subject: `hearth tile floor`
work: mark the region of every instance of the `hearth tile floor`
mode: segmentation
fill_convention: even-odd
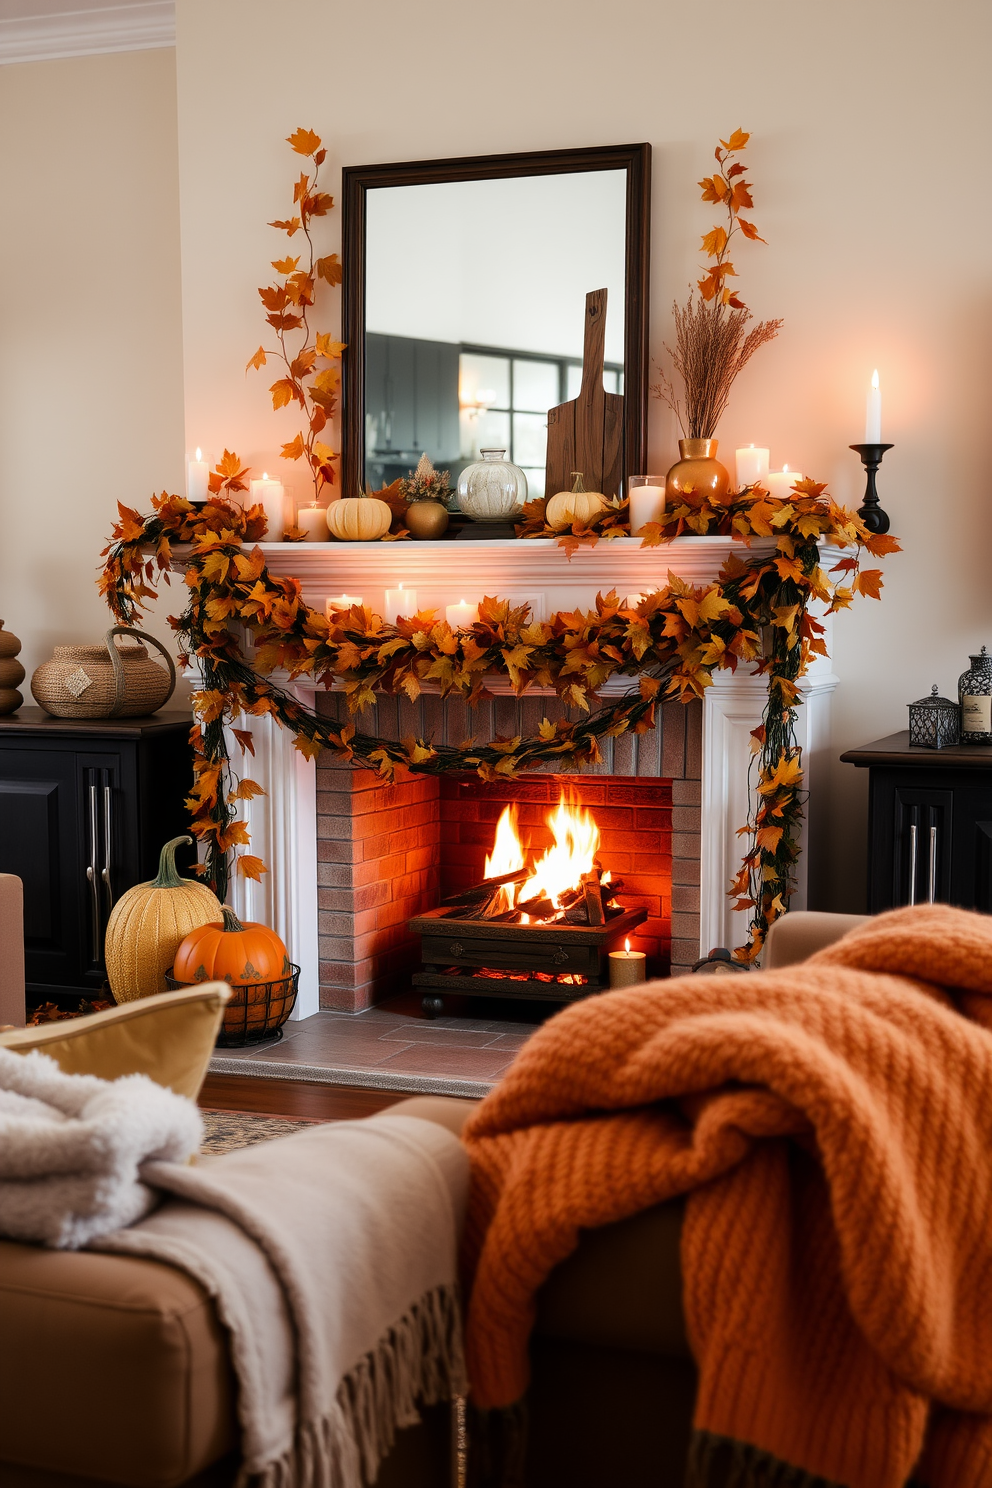
[[[513,1003],[511,1008],[483,999],[464,999],[463,1005],[477,1015],[446,1015],[430,1021],[421,1013],[419,996],[410,993],[357,1014],[323,1011],[284,1026],[283,1039],[266,1045],[239,1049],[219,1049],[210,1063],[212,1072],[400,1091],[478,1097],[486,1094],[499,1081],[537,1026],[558,1009],[556,1004]],[[510,1016],[498,1016],[504,1009]]]

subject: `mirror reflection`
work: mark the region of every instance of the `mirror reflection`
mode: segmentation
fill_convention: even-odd
[[[623,393],[627,171],[614,169],[368,189],[366,211],[366,295],[365,480],[375,489],[411,472],[424,452],[453,479],[486,448],[500,448],[526,472],[529,497],[544,495],[548,409],[577,396],[580,384],[586,293],[608,288],[604,383],[608,392]]]

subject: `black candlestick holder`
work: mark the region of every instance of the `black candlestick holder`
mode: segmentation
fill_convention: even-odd
[[[858,513],[868,530],[873,533],[882,534],[888,532],[890,524],[888,515],[880,506],[876,485],[876,474],[886,451],[892,448],[893,444],[871,443],[861,443],[848,446],[858,454],[867,472],[866,488],[863,504]]]

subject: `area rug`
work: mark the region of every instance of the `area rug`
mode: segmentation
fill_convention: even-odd
[[[306,1119],[291,1119],[254,1113],[203,1109],[201,1113],[204,1129],[204,1135],[200,1151],[205,1154],[218,1155],[278,1138],[320,1123]]]

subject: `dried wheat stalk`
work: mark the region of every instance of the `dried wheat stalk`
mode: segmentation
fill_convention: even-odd
[[[673,409],[684,438],[713,438],[726,406],[734,381],[757,350],[776,336],[783,322],[779,319],[759,322],[749,331],[745,328],[753,318],[749,310],[711,302],[707,304],[691,295],[683,307],[675,303],[673,307],[676,329],[676,346],[666,347],[684,387],[684,402],[680,400],[670,379],[661,371],[659,383],[650,389]]]

